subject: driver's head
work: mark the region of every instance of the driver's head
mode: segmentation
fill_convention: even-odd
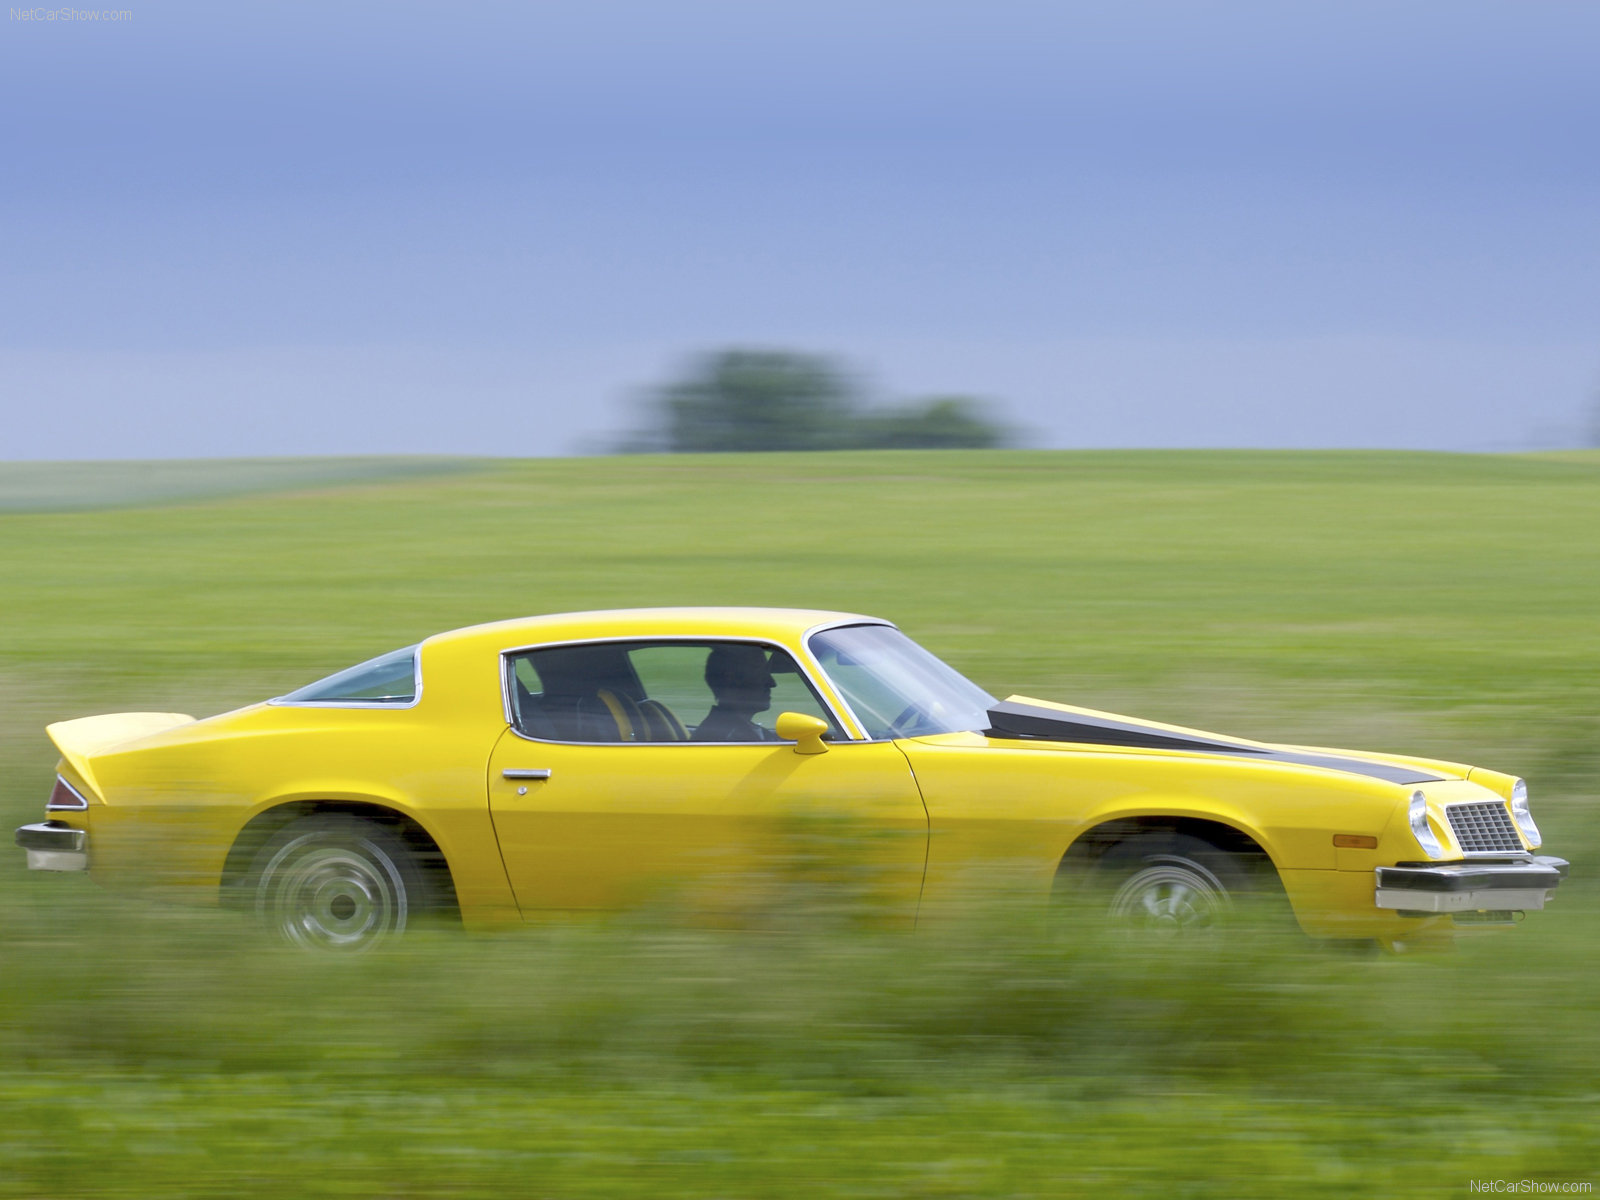
[[[766,653],[759,646],[732,644],[718,646],[711,650],[706,661],[705,680],[712,691],[718,707],[751,713],[762,712],[769,708],[775,681],[770,672]]]

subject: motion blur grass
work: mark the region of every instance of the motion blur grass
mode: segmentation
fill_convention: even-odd
[[[84,462],[0,462],[0,511],[64,511],[141,505],[366,481],[447,474],[476,468],[479,459],[421,456],[345,458],[324,457],[205,460]]]
[[[1592,1114],[1600,1097],[1598,897],[1586,867],[1600,860],[1600,456],[1434,456],[1378,453],[854,453],[477,463],[470,471],[315,480],[316,488],[117,508],[0,513],[0,817],[36,820],[49,788],[48,720],[134,707],[209,714],[273,694],[440,629],[517,614],[646,603],[808,604],[882,614],[1002,696],[1013,690],[1268,739],[1428,753],[1526,774],[1550,850],[1579,867],[1550,911],[1517,930],[1469,937],[1454,955],[1416,959],[1337,955],[1274,930],[1199,951],[1151,953],[1038,915],[976,912],[958,925],[912,935],[873,932],[809,893],[802,878],[738,934],[675,922],[667,912],[544,926],[478,939],[429,935],[359,963],[324,963],[263,946],[238,921],[0,867],[0,1196],[1462,1195],[1472,1179],[1592,1180],[1600,1167]]]

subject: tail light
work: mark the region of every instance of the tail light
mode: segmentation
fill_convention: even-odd
[[[88,800],[62,778],[58,776],[46,806],[48,812],[65,811],[80,811],[89,808]]]

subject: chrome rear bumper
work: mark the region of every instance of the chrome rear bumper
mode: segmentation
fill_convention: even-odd
[[[1497,912],[1541,910],[1568,870],[1569,863],[1559,858],[1541,856],[1525,861],[1489,862],[1469,862],[1421,866],[1388,866],[1376,868],[1375,905],[1380,908],[1419,913]]]
[[[88,869],[87,833],[58,821],[47,821],[23,826],[16,830],[15,842],[27,852],[27,865],[30,870],[61,871],[76,871]]]

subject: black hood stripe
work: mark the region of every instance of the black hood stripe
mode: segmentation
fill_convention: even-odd
[[[1009,700],[998,703],[987,711],[992,724],[987,734],[994,737],[1040,740],[1225,755],[1324,768],[1405,785],[1438,781],[1441,776],[1405,766],[1336,755],[1327,755],[1249,745],[1210,737],[1182,735],[1136,723],[1072,713]]]

